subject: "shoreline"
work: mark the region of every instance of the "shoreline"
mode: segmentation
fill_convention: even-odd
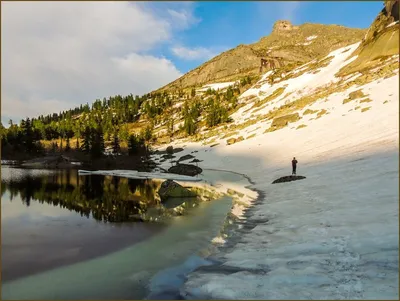
[[[77,296],[83,294],[87,299],[102,294],[108,298],[126,298],[135,294],[135,287],[143,285],[159,272],[184,262],[190,256],[189,262],[185,269],[206,261],[200,257],[208,256],[212,239],[221,235],[221,229],[228,224],[224,222],[232,209],[236,195],[227,195],[216,201],[205,202],[200,211],[189,219],[178,218],[173,222],[173,226],[168,229],[169,236],[163,235],[151,239],[146,242],[97,259],[79,263],[71,266],[49,271],[37,276],[11,282],[5,285],[3,294],[10,296],[14,295],[18,292],[18,298],[37,297],[44,299],[64,299],[70,295]],[[231,188],[236,189],[235,185],[247,186],[248,182],[245,178],[230,173],[205,171],[207,183],[189,183],[197,186],[215,184],[216,195],[222,195],[218,192],[229,190],[227,186],[221,187],[218,180],[223,179],[234,182]],[[88,289],[81,280],[91,276],[98,275],[90,286],[95,288],[98,284],[106,290],[109,285],[113,285],[113,291],[108,291]],[[150,262],[146,263],[139,259],[138,254],[148,254]],[[68,275],[77,273],[80,275],[68,283],[64,282]],[[169,281],[179,281],[180,278],[174,278],[169,274],[163,274],[167,276],[164,280]],[[112,261],[115,267],[106,273],[105,273]],[[52,279],[50,288],[48,283],[42,283],[44,279]],[[137,258],[127,265],[125,261],[132,257]],[[172,244],[167,242],[178,237],[181,239]],[[158,262],[160,247],[164,255]],[[189,223],[182,229],[182,223],[186,219]],[[247,194],[253,195],[253,191],[247,190]],[[206,228],[197,228],[201,225]],[[200,256],[191,256],[198,253]],[[147,295],[146,291],[143,298]],[[124,279],[131,284],[126,283]],[[96,267],[95,271],[91,270]]]
[[[248,224],[248,218],[253,214],[252,209],[265,200],[265,192],[252,187],[256,184],[250,177],[244,174],[232,171],[217,169],[205,168],[204,171],[221,172],[234,174],[243,177],[249,184],[242,187],[256,193],[257,195],[245,210],[244,208],[242,215],[238,216],[234,215],[234,198],[232,198],[232,208],[227,212],[218,236],[210,241],[206,251],[209,255],[204,255],[194,254],[188,257],[185,261],[178,265],[161,271],[152,278],[155,279],[161,274],[166,274],[170,271],[169,277],[182,278],[184,279],[182,284],[174,289],[170,287],[160,291],[150,291],[145,300],[165,299],[172,300],[185,300],[185,296],[180,291],[186,281],[186,277],[192,273],[204,269],[211,270],[219,267],[224,263],[218,258],[218,254],[226,252],[227,249],[232,248],[236,245],[238,236],[249,229]],[[191,270],[182,273],[185,268]],[[156,286],[163,286],[163,284],[157,283]]]

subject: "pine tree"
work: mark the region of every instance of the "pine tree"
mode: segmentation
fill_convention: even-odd
[[[130,135],[128,141],[128,152],[130,156],[138,153],[138,149],[139,145],[137,137],[134,135]]]
[[[66,152],[70,151],[71,147],[70,146],[70,139],[67,135],[66,141],[66,145],[65,150]]]
[[[92,143],[92,132],[90,127],[88,126],[86,126],[84,131],[83,134],[83,138],[82,149],[85,153],[89,153],[91,149]]]
[[[90,148],[91,154],[94,158],[98,158],[102,156],[104,152],[105,148],[104,143],[104,136],[103,131],[101,126],[100,125],[97,129],[93,129],[93,133],[91,149]]]
[[[118,131],[116,130],[114,131],[113,140],[113,145],[112,143],[113,149],[113,153],[116,154],[120,153],[120,144],[118,135]]]

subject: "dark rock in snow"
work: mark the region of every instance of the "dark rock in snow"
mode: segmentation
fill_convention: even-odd
[[[194,163],[203,162],[203,160],[200,160],[196,158],[196,159],[193,160],[188,163]]]
[[[181,148],[174,148],[173,151],[173,153],[177,153],[182,151],[185,149]]]
[[[184,187],[172,180],[167,180],[162,183],[160,188],[158,191],[159,197],[160,195],[161,200],[164,200],[168,198],[178,198],[191,197],[195,197],[196,195],[195,193]]]
[[[300,176],[292,175],[290,176],[285,176],[275,180],[275,181],[272,182],[272,184],[279,183],[281,183],[293,181],[304,179],[307,177],[303,176]]]
[[[183,156],[178,159],[178,162],[188,160],[194,158],[194,156],[189,154],[184,156]]]
[[[188,164],[178,164],[168,169],[168,172],[171,173],[183,175],[194,176],[198,174],[202,173],[202,169],[194,165]]]

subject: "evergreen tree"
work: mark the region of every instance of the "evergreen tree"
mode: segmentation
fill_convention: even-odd
[[[66,152],[70,151],[71,147],[70,146],[70,139],[67,135],[66,141],[66,145],[65,150]]]
[[[114,131],[113,140],[113,145],[112,143],[113,149],[113,153],[116,154],[120,153],[120,144],[118,134],[118,130],[116,130]]]
[[[92,141],[92,132],[90,127],[88,126],[86,126],[84,131],[83,134],[83,138],[82,149],[85,153],[89,153],[91,149]]]
[[[197,127],[194,119],[190,114],[185,118],[184,123],[184,129],[187,134],[188,135],[192,135],[196,133]]]
[[[137,137],[133,134],[129,136],[128,143],[128,152],[130,156],[137,154],[139,150],[139,142]]]
[[[104,152],[105,148],[104,143],[104,136],[103,131],[101,126],[100,125],[97,129],[93,129],[92,134],[93,132],[92,139],[92,143],[90,151],[91,151],[91,155],[95,158],[98,158],[102,156]]]

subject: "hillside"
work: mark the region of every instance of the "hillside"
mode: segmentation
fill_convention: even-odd
[[[249,45],[241,45],[223,53],[184,75],[175,81],[160,89],[161,91],[167,89],[180,89],[193,86],[197,86],[217,81],[226,81],[235,80],[246,75],[255,75],[259,73],[260,62],[260,58],[267,58],[272,57],[281,59],[284,64],[296,64],[305,63],[314,58],[324,56],[335,49],[352,44],[362,39],[367,30],[348,28],[337,25],[332,25],[312,24],[308,23],[298,26],[294,26],[288,21],[277,21],[274,25],[273,29],[270,35],[262,38],[257,42]]]
[[[209,266],[201,266],[187,275],[176,275],[187,280],[179,292],[184,299],[314,299],[318,300],[369,299],[398,299],[399,218],[398,213],[399,187],[399,18],[391,14],[394,0],[378,16],[363,39],[353,44],[332,51],[324,57],[286,71],[265,72],[259,81],[239,96],[240,107],[230,115],[233,123],[202,131],[196,142],[191,138],[174,141],[173,146],[185,148],[176,156],[177,160],[191,154],[202,169],[227,170],[247,175],[255,183],[250,187],[258,191],[259,199],[255,202],[235,204],[230,213],[238,218],[237,227],[230,232],[222,233],[214,242],[216,249],[210,257]],[[290,174],[290,161],[295,156],[299,162],[298,173],[307,179],[289,183],[271,184],[275,179]],[[166,283],[158,282],[152,289],[153,295],[162,297]],[[158,153],[152,156],[165,169],[170,165]],[[213,82],[212,87],[225,87],[221,83]]]

